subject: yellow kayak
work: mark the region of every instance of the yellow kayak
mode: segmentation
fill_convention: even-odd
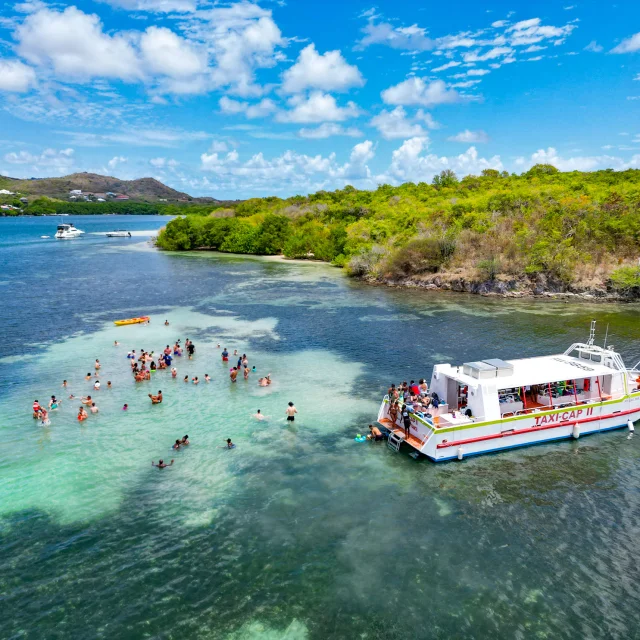
[[[118,326],[134,324],[143,323],[147,322],[149,320],[149,316],[142,316],[144,317],[133,318],[115,321],[114,320],[114,324]]]

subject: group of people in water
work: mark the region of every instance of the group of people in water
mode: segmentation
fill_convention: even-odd
[[[174,365],[174,360],[186,353],[189,360],[194,358],[196,351],[194,343],[187,338],[183,347],[180,340],[176,340],[173,346],[167,345],[158,356],[154,351],[132,350],[127,353],[134,381],[138,383],[151,380],[154,373],[160,370],[170,370],[172,379],[178,378],[177,369]],[[247,354],[240,355],[237,349],[231,355],[225,346],[221,352],[222,363],[227,364],[232,356],[238,362],[228,370],[231,383],[236,383],[240,373],[246,382],[250,376],[257,373],[255,364],[250,367]],[[59,408],[62,402],[53,394],[48,404],[44,406],[35,400],[33,404],[33,417],[39,420],[42,426],[50,426],[50,412]],[[84,422],[90,415],[100,413],[93,395],[77,396],[71,393],[68,400],[80,400],[77,417],[78,422]],[[94,392],[99,392],[103,386],[99,377],[102,366],[97,357],[94,363],[94,373],[88,372],[84,378],[86,382],[91,383]],[[289,402],[285,412],[287,422],[294,422],[297,410],[293,402]],[[177,451],[190,445],[188,434],[172,444],[172,450]],[[163,403],[163,395],[161,389],[156,394],[148,393],[152,404],[157,405]],[[265,387],[272,385],[271,373],[258,379],[258,386]],[[162,469],[173,465],[173,458],[168,464],[161,458],[157,464],[152,460],[152,466]],[[199,377],[185,375],[183,382],[197,385],[201,382]],[[259,409],[252,417],[259,421],[269,420]],[[236,446],[230,438],[226,438],[224,448],[233,450]],[[202,380],[206,385],[212,381],[209,374],[205,373]],[[130,405],[126,403],[122,406],[122,411],[128,411]],[[69,383],[65,378],[62,387],[67,390]],[[106,384],[106,389],[113,389],[110,379]],[[114,346],[119,347],[120,343],[114,340]],[[165,320],[165,327],[170,324]],[[218,342],[217,349],[222,348]]]

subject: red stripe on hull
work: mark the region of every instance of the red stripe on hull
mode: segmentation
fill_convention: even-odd
[[[436,449],[445,448],[453,446],[478,442],[533,432],[570,426],[601,420],[637,413],[640,413],[640,409],[621,411],[603,416],[594,416],[579,420],[568,421],[560,423],[541,426],[536,426],[524,429],[516,430],[510,430],[505,432],[461,440],[437,444]]]

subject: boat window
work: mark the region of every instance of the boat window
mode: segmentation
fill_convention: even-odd
[[[602,355],[600,354],[591,354],[591,358],[590,356],[591,361],[599,363],[602,361]]]

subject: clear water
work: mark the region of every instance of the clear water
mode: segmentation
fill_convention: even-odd
[[[0,219],[0,300],[2,304],[0,354],[0,567],[0,638],[368,638],[638,638],[638,535],[640,531],[640,441],[623,431],[443,465],[391,453],[385,446],[352,441],[376,416],[380,396],[390,382],[428,375],[434,362],[553,353],[586,336],[592,316],[630,364],[640,359],[639,307],[510,301],[374,288],[355,283],[326,265],[198,254],[166,255],[151,249],[146,241],[167,219],[157,218],[71,218],[88,236],[67,243],[39,238],[54,233],[57,219]],[[127,349],[156,349],[189,336],[197,346],[195,360],[177,359],[178,380],[158,371],[151,382],[135,385],[128,371]],[[274,385],[259,389],[256,378],[231,385],[216,344],[247,353],[260,374],[272,373]],[[34,398],[45,402],[52,393],[66,398],[46,429],[37,425],[29,411]],[[95,395],[101,412],[79,425],[70,393]],[[150,326],[114,327],[113,320],[147,313],[153,317]],[[99,357],[103,389],[95,394],[84,377]],[[117,226],[133,230],[133,239],[108,239],[99,234]],[[293,429],[283,421],[287,401],[294,401],[300,413]],[[187,433],[190,448],[172,454],[170,444]],[[211,375],[211,384],[184,384],[182,377]],[[158,458],[175,459],[174,467],[160,471],[150,466]],[[147,393],[163,390],[165,403],[151,407]],[[259,407],[270,419],[260,424],[250,417]],[[238,445],[232,452],[223,447],[228,436]]]

